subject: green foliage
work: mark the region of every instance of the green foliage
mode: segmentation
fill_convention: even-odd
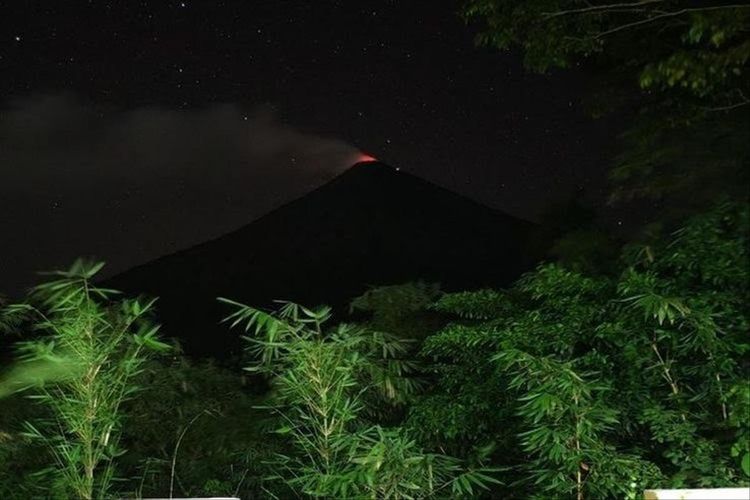
[[[668,241],[624,249],[620,275],[591,277],[551,264],[539,267],[506,292],[478,291],[443,295],[434,308],[454,315],[454,321],[424,343],[421,353],[431,361],[436,384],[411,410],[408,422],[424,442],[435,443],[468,456],[477,447],[493,445],[500,451],[493,456],[496,464],[507,467],[507,480],[532,496],[594,498],[625,497],[632,482],[645,487],[692,487],[742,485],[748,426],[747,415],[748,322],[750,210],[746,204],[722,203],[710,212],[694,217]]]
[[[440,294],[439,285],[419,282],[377,287],[370,289],[360,296],[353,299],[350,305],[350,313],[364,312],[371,314],[368,323],[369,328],[381,331],[386,331],[405,338],[420,339],[433,332],[437,327],[434,316],[428,313],[427,308]]]
[[[21,363],[13,365],[5,371],[0,379],[0,398],[6,397],[17,392],[21,392],[29,388],[42,386],[46,383],[66,381],[76,376],[79,371],[75,359],[70,356],[58,356],[46,355],[33,359],[28,359]]]
[[[27,437],[44,442],[54,459],[54,466],[49,469],[60,495],[86,499],[107,497],[114,477],[114,459],[122,453],[119,442],[122,425],[121,404],[137,390],[132,380],[139,372],[150,351],[164,351],[169,347],[156,339],[157,328],[147,319],[154,301],[144,303],[138,300],[109,301],[114,292],[92,286],[91,280],[103,265],[77,262],[68,271],[52,273],[57,279],[39,286],[32,291],[28,303],[11,308],[15,311],[27,313],[42,336],[19,344],[22,359],[18,369],[21,373],[37,373],[50,362],[64,368],[64,376],[55,376],[53,382],[32,376],[23,376],[33,387],[31,398],[48,409],[50,417],[27,422],[26,427]]]
[[[737,429],[735,436],[736,440],[731,448],[730,453],[739,463],[742,470],[747,477],[750,477],[750,381],[744,380],[737,383],[729,390],[727,399],[730,410],[728,417],[729,422],[732,427]]]
[[[129,477],[136,478],[128,484],[128,489],[136,492],[139,496],[155,498],[168,496],[171,482],[174,497],[231,496],[254,498],[261,494],[261,478],[266,472],[262,464],[278,447],[269,423],[255,406],[262,403],[263,396],[259,394],[263,387],[234,370],[208,362],[196,362],[179,355],[176,348],[172,357],[149,361],[136,381],[143,388],[138,397],[127,402],[123,408],[129,419],[123,431],[123,442],[128,449],[118,462]]]
[[[747,37],[750,10],[745,5],[729,4],[687,8],[682,1],[672,0],[634,2],[587,2],[579,0],[526,0],[519,2],[504,0],[468,0],[461,13],[468,20],[480,20],[484,28],[478,37],[480,43],[506,49],[519,44],[524,50],[526,66],[538,71],[545,71],[551,67],[569,67],[577,58],[603,54],[617,62],[637,69],[640,86],[644,88],[679,89],[701,98],[722,93],[735,99],[745,99],[742,93],[747,82],[743,74],[750,57],[750,41]]]
[[[48,483],[40,481],[33,473],[43,469],[49,465],[53,459],[42,443],[28,438],[24,433],[23,422],[47,413],[37,406],[29,404],[29,400],[20,394],[16,394],[3,399],[0,403],[0,498],[7,499],[14,499],[37,498],[49,493],[50,489]]]
[[[507,308],[507,302],[504,294],[491,290],[487,289],[473,292],[460,292],[445,295],[433,304],[431,309],[445,313],[451,313],[464,318],[475,319],[488,319],[502,313]]]
[[[657,200],[669,196],[672,202],[663,208],[671,220],[683,219],[686,213],[697,213],[714,204],[716,200],[726,196],[741,200],[745,199],[748,185],[748,164],[750,160],[750,128],[748,124],[748,108],[736,109],[731,113],[703,112],[700,116],[680,111],[676,116],[663,106],[654,106],[654,110],[644,110],[622,136],[622,151],[614,157],[610,177],[614,186],[609,198],[613,202],[626,202],[633,199],[643,198]]]
[[[561,362],[549,357],[535,356],[513,348],[504,349],[493,358],[509,377],[508,388],[519,393],[517,410],[522,422],[521,431],[518,435],[520,447],[531,457],[520,469],[526,473],[520,484],[526,481],[534,483],[534,496],[541,498],[561,496],[581,498],[609,498],[627,495],[630,477],[636,474],[641,479],[659,479],[658,471],[654,466],[638,458],[620,453],[605,438],[619,423],[617,410],[608,404],[608,394],[614,390],[610,383],[597,380],[596,373],[578,373],[572,362]]]
[[[414,381],[408,377],[415,367],[400,358],[406,351],[406,342],[391,335],[344,324],[325,331],[324,324],[330,317],[330,308],[313,310],[285,301],[276,313],[268,313],[225,299],[219,299],[236,309],[226,320],[234,326],[244,325],[253,358],[258,360],[247,369],[268,376],[273,389],[269,409],[278,415],[279,426],[275,432],[288,439],[290,453],[279,454],[274,464],[277,472],[268,479],[284,481],[297,494],[338,498],[421,498],[433,496],[448,488],[455,495],[471,494],[494,480],[481,469],[465,470],[460,461],[440,454],[426,452],[399,427],[386,428],[371,421],[379,414],[374,404],[398,404],[415,390]]]
[[[748,112],[750,89],[748,66],[750,62],[750,6],[734,3],[689,5],[679,0],[618,2],[575,0],[466,0],[461,11],[464,19],[480,24],[477,42],[505,50],[520,46],[528,68],[542,72],[554,67],[571,67],[588,58],[604,81],[596,92],[611,112],[619,104],[627,114],[639,110],[622,135],[622,151],[613,160],[611,201],[620,203],[635,198],[670,199],[669,212],[662,214],[669,223],[705,209],[721,194],[744,200],[750,181],[747,176],[750,139]]]
[[[238,495],[242,497],[411,498],[501,497],[506,498],[638,498],[644,488],[738,486],[750,482],[750,358],[750,207],[745,203],[720,202],[712,210],[693,217],[669,238],[628,245],[606,274],[587,274],[583,265],[543,264],[505,290],[440,293],[436,286],[420,283],[374,288],[352,302],[354,311],[368,316],[366,324],[330,326],[330,308],[310,309],[284,301],[271,313],[221,298],[232,310],[225,322],[246,332],[249,374],[182,357],[177,347],[168,358],[149,360],[148,352],[165,350],[150,319],[154,301],[114,299],[116,293],[90,284],[99,266],[79,264],[34,290],[25,304],[4,306],[4,324],[17,336],[28,325],[20,347],[21,359],[0,377],[0,496],[4,498],[104,498],[112,496],[115,460],[122,479],[117,490],[133,496]]]
[[[399,316],[409,312],[419,311],[434,301],[440,292],[439,285],[418,282],[399,285],[383,286],[370,289],[362,295],[351,301],[350,311],[360,310],[374,312],[376,319],[394,316]]]
[[[23,316],[12,310],[8,310],[8,302],[7,298],[0,294],[0,335],[12,335],[18,333],[18,329],[21,324],[22,317]]]

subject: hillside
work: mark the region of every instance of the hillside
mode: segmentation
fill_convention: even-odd
[[[370,285],[399,283],[419,279],[441,283],[444,289],[455,289],[505,285],[529,268],[535,260],[525,252],[525,242],[534,225],[491,209],[423,180],[377,162],[358,163],[327,184],[304,196],[227,235],[158,259],[107,280],[107,285],[132,293],[141,293],[159,297],[159,317],[166,333],[178,337],[188,354],[223,357],[238,347],[238,334],[216,324],[226,311],[214,300],[218,296],[225,296],[257,306],[271,306],[274,299],[287,299],[309,305],[330,304],[344,312],[348,300],[365,290]]]

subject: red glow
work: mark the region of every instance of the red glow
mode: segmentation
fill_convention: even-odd
[[[365,153],[360,153],[356,159],[355,163],[372,162],[377,162],[378,160],[374,157]]]

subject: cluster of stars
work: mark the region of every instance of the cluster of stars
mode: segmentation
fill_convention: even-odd
[[[446,187],[472,185],[462,192],[494,206],[510,207],[530,215],[544,201],[540,193],[574,184],[573,169],[596,169],[599,164],[590,144],[582,144],[580,138],[605,133],[581,121],[577,88],[584,87],[525,74],[520,59],[509,53],[478,50],[473,43],[473,33],[455,16],[455,5],[408,6],[398,2],[325,0],[320,6],[301,0],[278,2],[213,2],[140,0],[133,2],[92,1],[74,7],[52,4],[34,17],[21,7],[10,10],[4,22],[13,41],[0,49],[0,62],[5,73],[3,95],[23,94],[36,89],[67,89],[98,101],[126,107],[159,105],[178,109],[201,108],[217,103],[235,103],[248,110],[261,103],[276,103],[287,123],[340,137]],[[82,19],[89,28],[80,30]]]

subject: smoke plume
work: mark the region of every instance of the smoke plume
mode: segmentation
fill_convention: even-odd
[[[69,95],[59,94],[29,97],[8,102],[0,115],[0,229],[4,242],[0,251],[0,291],[16,292],[19,285],[26,285],[36,270],[63,266],[79,255],[91,255],[108,260],[110,273],[230,231],[319,185],[349,167],[359,155],[359,150],[339,140],[303,133],[281,123],[268,107],[246,112],[236,105],[223,104],[197,110],[175,110],[156,107],[125,110],[109,109],[84,103]]]

